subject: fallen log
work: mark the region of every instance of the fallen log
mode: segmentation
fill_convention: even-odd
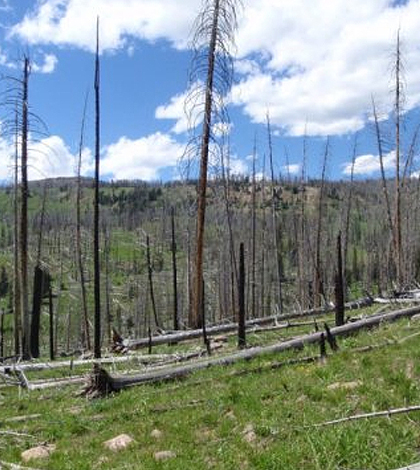
[[[275,324],[274,328],[278,329],[294,327],[299,325],[289,323],[289,320],[330,314],[334,312],[334,306],[328,306],[321,308],[293,312],[289,314],[279,315],[275,315],[249,320],[246,323],[246,329],[254,330],[264,325]],[[203,334],[202,329],[196,329],[160,335],[132,340],[124,340],[124,344],[130,350],[135,350],[152,346],[175,343],[200,338]],[[206,334],[209,336],[236,331],[238,327],[237,323],[230,323],[220,325],[210,326],[206,328]],[[351,310],[372,305],[373,300],[370,296],[359,300],[346,303],[344,308]],[[279,322],[285,322],[280,325]]]
[[[15,370],[28,371],[40,371],[45,370],[66,368],[71,369],[75,367],[97,363],[99,359],[80,359],[78,360],[72,360],[53,362],[49,362],[41,363],[37,362],[15,363],[8,365],[4,365],[0,366],[0,374],[12,374]],[[177,355],[169,354],[138,355],[132,354],[131,355],[114,357],[104,357],[99,362],[106,364],[122,363],[131,361],[143,364],[148,364],[152,362],[173,358]]]
[[[42,381],[30,381],[32,382],[27,381],[25,385],[26,388],[31,391],[36,390],[42,390],[47,388],[51,388],[60,387],[73,384],[79,384],[85,382],[86,378],[85,376],[73,376],[75,377],[49,379]]]
[[[199,361],[182,366],[167,368],[129,376],[114,376],[109,374],[98,364],[94,365],[94,370],[90,377],[88,386],[84,393],[88,395],[101,396],[113,391],[118,391],[131,386],[142,384],[159,382],[183,378],[196,371],[215,366],[229,365],[241,360],[248,360],[266,354],[277,353],[292,349],[302,349],[305,345],[319,342],[323,332],[315,332],[286,341],[263,347],[261,346],[239,351],[230,355]],[[330,333],[336,336],[344,336],[359,330],[376,326],[383,322],[390,322],[405,317],[410,317],[420,313],[420,307],[413,307],[409,309],[400,310],[369,318],[365,318],[355,322],[332,328]]]

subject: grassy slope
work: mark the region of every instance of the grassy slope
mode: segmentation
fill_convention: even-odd
[[[0,388],[2,418],[41,413],[41,418],[24,422],[1,422],[0,429],[30,434],[34,437],[0,436],[0,459],[10,462],[20,462],[21,451],[41,442],[54,443],[58,447],[49,460],[32,463],[32,467],[56,469],[227,469],[391,469],[420,460],[418,453],[420,442],[420,412],[386,418],[374,418],[317,429],[303,426],[357,413],[420,404],[420,335],[402,343],[364,353],[351,352],[353,347],[404,337],[420,331],[420,322],[403,320],[397,323],[341,340],[339,353],[330,356],[325,364],[311,364],[288,366],[278,370],[235,376],[228,375],[234,370],[242,370],[299,355],[304,356],[318,352],[311,348],[274,357],[267,357],[226,368],[216,368],[200,372],[181,382],[136,387],[106,399],[91,401],[76,397],[76,388],[17,394],[16,389]],[[128,433],[136,441],[124,451],[116,453],[104,449],[103,442],[121,433]],[[152,455],[159,450],[173,450],[177,457],[157,463]],[[150,436],[153,429],[159,429],[163,434],[159,440]],[[249,341],[259,343],[263,339],[254,335]],[[160,352],[175,352],[168,347],[162,347]],[[270,333],[271,338],[283,333]]]

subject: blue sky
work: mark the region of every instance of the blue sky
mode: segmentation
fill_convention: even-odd
[[[379,164],[371,117],[371,95],[376,99],[387,143],[385,161],[390,177],[393,169],[392,117],[393,57],[398,27],[401,35],[404,64],[404,99],[405,119],[403,144],[407,149],[420,116],[420,0],[393,1],[382,0],[244,0],[239,15],[234,85],[228,97],[230,120],[231,172],[249,173],[254,139],[256,134],[259,172],[267,146],[265,118],[268,110],[271,119],[276,173],[301,175],[303,136],[307,132],[307,174],[315,178],[320,175],[326,138],[331,142],[327,176],[336,179],[346,178],[356,132],[358,136],[356,172],[358,178],[379,176]],[[92,173],[93,126],[93,74],[96,16],[101,18],[102,124],[101,173],[103,178],[123,179],[168,180],[179,177],[179,162],[189,138],[184,111],[184,101],[192,55],[189,47],[192,25],[203,4],[199,0],[144,0],[0,0],[0,73],[4,76],[20,76],[22,54],[28,53],[33,61],[30,85],[30,106],[48,126],[48,134],[42,135],[32,134],[30,178],[37,179],[49,176],[72,176],[74,172],[85,93],[89,90],[83,173],[87,175]],[[0,136],[0,180],[11,178],[9,160],[13,151],[9,137],[2,132]],[[0,111],[0,120],[7,114]]]

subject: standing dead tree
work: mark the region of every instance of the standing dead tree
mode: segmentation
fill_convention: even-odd
[[[27,359],[30,355],[30,326],[28,296],[29,292],[28,287],[28,199],[29,195],[28,184],[28,158],[29,116],[28,95],[30,67],[30,62],[28,57],[24,57],[24,63],[22,83],[22,99],[21,132],[21,196],[20,227],[20,284],[21,302],[22,324],[22,356]]]
[[[321,255],[321,238],[324,209],[325,186],[326,170],[327,163],[329,152],[329,141],[327,139],[323,160],[321,184],[319,192],[318,209],[317,219],[316,240],[314,259],[314,304],[315,308],[321,306],[321,298],[325,299],[322,276]]]
[[[186,104],[190,115],[202,120],[202,130],[198,139],[193,137],[187,149],[187,157],[195,154],[198,149],[200,156],[199,178],[197,194],[196,246],[193,306],[191,318],[192,326],[199,327],[202,323],[201,313],[203,285],[204,243],[206,200],[209,160],[211,153],[211,143],[216,141],[211,128],[216,123],[225,123],[227,119],[224,103],[224,98],[230,88],[233,72],[233,65],[232,56],[234,33],[237,24],[236,11],[238,0],[205,0],[201,11],[195,23],[193,40],[194,56],[190,79],[192,86]],[[192,129],[196,127],[197,121],[190,122]]]
[[[395,56],[395,100],[394,104],[395,124],[395,213],[394,217],[395,223],[395,233],[396,279],[398,290],[402,288],[402,262],[403,254],[401,220],[401,183],[400,179],[401,153],[401,112],[403,95],[402,91],[403,85],[401,74],[402,74],[401,47],[400,40],[400,32],[398,29],[397,38],[397,42]]]
[[[276,211],[278,196],[275,186],[275,179],[273,159],[273,155],[272,134],[269,114],[268,112],[266,118],[267,122],[267,126],[269,158],[271,178],[271,202],[272,216],[273,234],[275,255],[278,292],[278,306],[281,314],[283,311],[282,276],[282,265],[281,244]]]
[[[15,139],[15,157],[14,180],[14,290],[13,288],[14,296],[13,302],[14,306],[14,350],[17,357],[20,355],[21,351],[22,338],[21,323],[21,304],[20,300],[21,296],[21,281],[19,273],[19,211],[18,175],[19,163],[19,141],[18,122],[19,120],[17,108],[15,111],[15,127],[14,131]]]
[[[86,286],[82,252],[81,220],[81,208],[82,188],[81,175],[82,157],[84,141],[85,122],[86,118],[87,101],[87,97],[86,95],[84,106],[81,127],[77,165],[76,215],[76,250],[77,264],[80,278],[80,282],[82,302],[82,312],[83,316],[82,323],[82,341],[83,347],[89,350],[91,349],[91,345],[89,325],[88,315]]]
[[[95,307],[94,322],[94,354],[95,358],[101,358],[101,316],[100,293],[100,274],[99,229],[99,202],[100,146],[100,71],[99,48],[99,17],[97,20],[97,36],[96,47],[95,70],[94,91],[95,89],[95,161],[94,194],[94,231],[93,235],[94,251],[94,303]]]

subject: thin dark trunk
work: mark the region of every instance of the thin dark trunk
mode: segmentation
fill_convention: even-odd
[[[251,318],[256,318],[256,167],[256,140],[255,138],[254,143],[252,166],[252,203],[251,226],[252,250],[251,273]]]
[[[5,342],[4,321],[4,310],[2,309],[0,309],[0,360],[2,360],[5,356],[5,350],[4,346]]]
[[[25,359],[30,357],[30,321],[29,317],[28,292],[28,198],[29,196],[28,183],[28,87],[30,67],[29,59],[25,57],[24,62],[22,104],[21,167],[21,202],[20,225],[20,265],[21,287],[22,336],[22,355]]]
[[[94,306],[95,310],[94,319],[94,358],[101,358],[101,316],[100,293],[100,269],[99,224],[99,188],[100,166],[100,72],[99,49],[99,17],[97,23],[96,59],[95,62],[95,80],[94,84],[95,96],[95,174],[94,197],[94,232],[93,237],[94,247]]]
[[[54,324],[53,307],[53,303],[52,286],[50,285],[48,290],[49,308],[49,339],[50,359],[51,361],[55,360],[54,347]]]
[[[14,350],[17,357],[21,355],[22,336],[21,325],[21,281],[19,259],[19,251],[20,247],[19,236],[19,204],[18,197],[19,193],[18,188],[18,162],[19,152],[18,145],[19,147],[18,138],[18,113],[16,109],[15,133],[16,131],[15,140],[15,161],[14,184],[14,296],[13,300],[14,304]]]
[[[172,241],[171,245],[172,259],[173,283],[173,320],[174,330],[179,330],[178,300],[177,275],[177,263],[176,254],[177,250],[175,234],[175,214],[174,209],[172,206],[171,215],[171,235]]]
[[[278,305],[281,314],[283,311],[282,274],[282,259],[280,237],[277,219],[276,206],[276,201],[277,197],[275,187],[275,181],[273,159],[273,153],[271,129],[269,115],[267,112],[267,129],[268,137],[269,155],[271,178],[271,198],[272,216],[273,234],[275,254],[278,291]]]
[[[304,309],[307,307],[307,285],[306,266],[307,262],[306,249],[306,226],[305,221],[306,217],[305,204],[305,182],[306,178],[305,174],[306,168],[306,154],[307,150],[306,145],[306,129],[303,144],[303,153],[301,177],[300,188],[300,213],[299,236],[299,258],[298,262],[299,278],[299,295],[301,308]]]
[[[354,143],[351,169],[350,182],[350,186],[347,201],[345,221],[344,232],[344,242],[342,262],[344,296],[346,297],[347,287],[347,261],[349,241],[350,224],[350,220],[352,207],[353,193],[354,171],[355,162],[356,158],[357,146],[357,136]]]
[[[109,265],[110,263],[110,233],[105,231],[104,235],[105,241],[105,292],[106,314],[106,323],[107,339],[108,345],[112,345],[112,338],[111,327],[112,329],[111,320],[111,316],[110,283]]]
[[[394,225],[392,221],[391,210],[388,192],[385,171],[383,161],[383,157],[382,140],[380,131],[378,115],[377,116],[376,105],[372,96],[372,105],[375,124],[375,127],[378,149],[381,174],[382,189],[385,201],[388,225],[393,245],[395,251],[395,240]]]
[[[238,296],[239,300],[239,307],[238,330],[238,347],[242,349],[246,347],[246,338],[245,315],[245,266],[244,245],[242,242],[240,245],[239,270]]]
[[[402,243],[401,220],[401,198],[400,175],[400,132],[401,110],[401,61],[400,38],[400,34],[398,30],[396,55],[395,74],[396,85],[395,94],[395,147],[396,147],[395,152],[395,240],[396,262],[396,278],[398,290],[402,288]]]
[[[151,261],[150,248],[150,240],[148,235],[146,239],[147,258],[148,272],[149,287],[150,297],[152,305],[152,309],[155,323],[156,328],[160,328],[159,320],[158,319],[155,300],[153,280],[153,269]]]
[[[39,357],[39,339],[40,319],[44,286],[44,272],[38,263],[35,267],[34,275],[33,296],[33,302],[32,315],[31,328],[30,347],[31,355],[34,359]]]
[[[322,231],[323,211],[324,201],[325,179],[327,162],[329,151],[329,140],[327,140],[324,155],[322,171],[320,192],[319,196],[317,226],[316,238],[314,276],[314,307],[316,308],[320,306],[322,297],[324,297],[323,288],[322,277],[321,254],[321,237]]]
[[[264,316],[265,314],[265,265],[266,255],[265,251],[266,237],[266,212],[265,208],[266,204],[265,197],[265,170],[266,172],[265,163],[265,155],[264,153],[263,162],[261,188],[262,225],[261,228],[261,262],[260,291],[260,303],[261,315]]]
[[[45,276],[43,268],[41,266],[42,244],[45,216],[45,210],[47,191],[47,184],[44,183],[41,213],[40,224],[38,238],[37,259],[34,274],[33,296],[32,313],[30,333],[30,344],[31,354],[33,358],[39,358],[39,343],[40,325],[42,301],[44,290],[44,284]]]
[[[85,276],[82,255],[81,217],[81,208],[82,186],[81,177],[82,155],[84,143],[84,135],[87,104],[87,96],[85,100],[81,128],[77,169],[77,181],[76,204],[76,252],[77,262],[80,280],[82,307],[82,347],[90,351],[91,347],[91,341],[88,314],[87,299]]]
[[[337,269],[335,279],[335,322],[336,326],[340,326],[344,324],[344,301],[343,270],[342,255],[341,232],[337,237]]]

